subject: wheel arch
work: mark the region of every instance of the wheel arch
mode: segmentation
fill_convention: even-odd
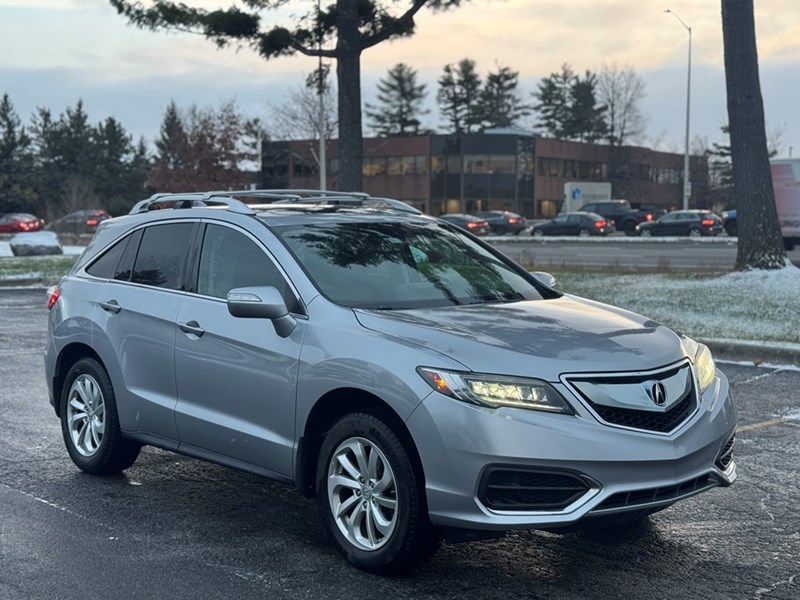
[[[424,487],[424,473],[419,455],[410,432],[399,414],[386,402],[378,396],[362,389],[342,387],[328,392],[316,401],[306,420],[304,430],[298,441],[295,463],[295,485],[305,497],[316,497],[316,486],[315,482],[318,457],[325,434],[338,419],[347,414],[355,412],[364,412],[383,419],[395,432],[406,448],[420,478],[420,482]]]
[[[104,362],[94,349],[82,342],[74,342],[65,346],[61,351],[56,360],[52,383],[52,387],[55,401],[55,411],[57,416],[61,418],[61,404],[60,400],[64,381],[71,367],[78,361],[84,358],[93,358],[104,368],[106,368]]]

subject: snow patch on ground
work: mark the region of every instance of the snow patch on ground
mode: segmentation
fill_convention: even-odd
[[[62,247],[64,255],[80,255],[86,247],[84,246],[64,246]],[[8,241],[0,241],[0,257],[12,257],[13,255]]]
[[[700,338],[726,339],[738,342],[758,341],[797,344],[800,351],[800,270],[792,265],[780,270],[735,272],[716,277],[704,277],[669,274],[597,274],[590,276],[583,274],[568,274],[556,278],[560,281],[559,290],[622,307],[647,316],[683,333]]]

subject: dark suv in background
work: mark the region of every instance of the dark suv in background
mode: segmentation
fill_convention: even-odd
[[[652,207],[633,208],[628,200],[610,200],[592,203],[583,206],[579,211],[586,212],[593,212],[598,214],[607,219],[611,220],[618,231],[624,231],[627,236],[634,236],[637,232],[637,225],[646,222],[653,221],[665,214],[664,210]]]

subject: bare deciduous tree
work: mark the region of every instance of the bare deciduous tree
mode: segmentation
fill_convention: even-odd
[[[645,85],[643,79],[629,66],[620,67],[615,64],[610,65],[604,64],[598,77],[597,86],[598,101],[606,106],[605,116],[608,130],[607,137],[611,145],[618,146],[637,141],[644,133],[646,125],[646,120],[641,111],[640,104],[645,95]]]

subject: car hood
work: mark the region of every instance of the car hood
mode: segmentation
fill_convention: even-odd
[[[422,309],[383,311],[355,309],[356,317],[364,327],[441,353],[463,364],[467,369],[477,372],[536,377],[556,382],[562,373],[610,371],[637,371],[657,368],[676,361],[684,356],[679,335],[662,325],[646,318],[624,310],[573,296],[565,295],[557,299]]]

